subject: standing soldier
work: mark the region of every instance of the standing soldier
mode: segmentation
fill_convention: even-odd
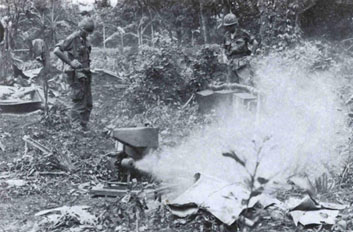
[[[49,61],[50,63],[49,51],[47,46],[44,40],[40,39],[36,39],[32,41],[33,53],[34,56],[37,61],[41,63],[43,68],[40,74],[42,85],[43,86],[45,106],[44,108],[45,116],[47,117],[49,116],[48,101],[48,75],[50,75],[50,66]]]
[[[0,52],[0,82],[4,83],[9,84],[13,83],[13,79],[9,74],[13,71],[12,67],[13,63],[13,59],[12,50],[13,40],[12,35],[13,37],[13,31],[12,22],[9,16],[4,16],[4,17],[0,19]],[[1,79],[4,78],[3,80]]]
[[[79,30],[78,30],[70,35],[64,40],[58,43],[53,53],[58,56],[63,62],[69,65],[69,67],[66,71],[68,78],[68,82],[71,88],[71,96],[73,105],[71,111],[71,118],[74,128],[81,128],[85,131],[88,129],[87,126],[92,108],[91,80],[90,63],[90,58],[91,46],[87,38],[94,30],[94,24],[93,20],[89,18],[84,18],[79,24]]]
[[[234,14],[230,13],[224,17],[224,26],[225,30],[224,41],[224,48],[226,57],[228,61],[228,77],[230,82],[236,82],[236,83],[249,81],[251,80],[245,80],[245,77],[242,77],[241,72],[246,69],[249,64],[248,56],[255,52],[257,45],[256,39],[246,31],[240,28],[237,17]],[[249,49],[249,45],[252,45],[252,50]],[[250,73],[248,77],[250,79]]]
[[[1,22],[1,27],[0,31],[1,37],[2,37],[0,41],[1,43],[3,42],[6,50],[12,50],[13,40],[12,41],[13,31],[12,22],[8,15],[2,18],[0,24]]]

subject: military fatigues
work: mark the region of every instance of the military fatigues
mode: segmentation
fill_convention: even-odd
[[[224,38],[224,43],[225,55],[227,56],[229,63],[229,70],[230,81],[239,83],[242,78],[240,74],[242,70],[246,68],[249,64],[249,60],[248,56],[252,53],[251,52],[248,47],[249,43],[253,42],[254,38],[250,34],[244,30],[240,30],[234,33],[226,32]]]
[[[90,58],[91,46],[89,42],[86,38],[82,38],[79,31],[72,34],[62,41],[56,45],[63,52],[67,51],[68,57],[71,61],[75,59],[79,61],[82,64],[83,68],[74,70],[70,67],[66,68],[66,73],[68,77],[68,82],[71,88],[71,97],[73,105],[71,111],[71,117],[73,122],[76,123],[76,122],[81,124],[81,126],[86,126],[89,120],[92,107],[91,81],[90,62]]]

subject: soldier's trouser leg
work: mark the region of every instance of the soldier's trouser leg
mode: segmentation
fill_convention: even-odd
[[[228,82],[233,83],[238,83],[240,82],[240,78],[237,72],[236,68],[232,67],[233,66],[229,66],[228,71]]]
[[[88,122],[92,107],[91,83],[91,79],[90,75],[85,78],[78,79],[74,74],[73,76],[73,80],[71,84],[70,83],[71,91],[72,105],[71,114],[71,118],[73,123],[78,123],[82,126],[86,126]]]
[[[93,105],[91,89],[91,76],[89,73],[86,80],[85,79],[84,88],[84,109],[81,113],[81,124],[82,126],[86,126],[88,124]]]
[[[233,82],[247,85],[251,83],[251,68],[247,57],[243,57],[241,58],[232,60],[232,66],[230,82]]]

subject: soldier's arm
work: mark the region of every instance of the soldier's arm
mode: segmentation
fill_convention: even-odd
[[[229,35],[227,32],[224,37],[223,46],[223,51],[222,51],[224,56],[227,57],[229,57],[231,54],[231,47],[232,49],[230,38],[229,40]]]
[[[72,45],[74,37],[71,34],[68,38],[62,41],[57,44],[54,50],[54,54],[65,63],[69,65],[73,68],[78,68],[81,66],[82,66],[77,60],[73,60],[71,61],[67,55],[66,56],[65,51],[70,51],[68,50],[72,49]]]
[[[65,63],[69,65],[71,65],[71,61],[68,57],[60,48],[61,47],[55,47],[54,52],[55,55]]]
[[[251,50],[252,54],[255,54],[259,44],[253,35],[250,41],[251,45],[252,45],[252,49]]]
[[[244,40],[238,40],[236,41],[232,41],[231,44],[229,51],[229,54],[232,55],[240,54],[245,52],[246,45],[246,41]]]
[[[68,57],[60,48],[61,47],[56,47],[54,50],[54,54],[59,57],[62,61],[71,66],[72,68],[77,69],[81,68],[82,66],[82,64],[77,60],[76,59],[71,61]]]
[[[248,41],[251,46],[251,50],[250,48],[252,54],[256,54],[255,53],[258,47],[258,43],[255,37],[247,31],[243,31],[247,34],[248,38]]]
[[[87,37],[87,45],[89,52],[89,57],[92,57],[90,55],[92,50],[92,46],[91,42]],[[89,65],[91,63],[91,59],[89,59]]]

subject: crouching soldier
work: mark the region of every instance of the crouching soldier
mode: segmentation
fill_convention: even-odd
[[[91,80],[90,63],[90,57],[91,47],[87,38],[94,30],[94,24],[93,20],[89,18],[84,18],[79,24],[79,29],[57,44],[54,50],[54,54],[58,56],[61,60],[69,66],[66,72],[71,90],[72,107],[71,112],[71,117],[73,128],[82,128],[85,132],[88,128],[87,125],[89,121],[90,115],[92,108]]]
[[[251,82],[250,77],[245,76],[250,76],[250,72],[248,75],[241,75],[242,72],[249,68],[249,61],[248,56],[254,53],[257,48],[257,42],[253,36],[252,36],[246,31],[240,28],[237,17],[234,14],[230,13],[224,17],[224,23],[223,25],[225,30],[224,39],[224,43],[223,45],[226,57],[228,61],[228,73],[229,81],[238,83],[242,82],[245,84],[251,84],[246,82]],[[252,45],[252,49],[249,48],[249,45]]]

